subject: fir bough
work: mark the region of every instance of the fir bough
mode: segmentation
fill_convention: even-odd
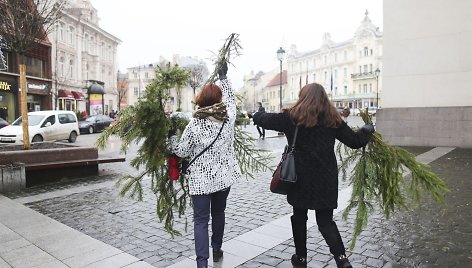
[[[373,202],[379,205],[387,220],[392,213],[399,209],[412,207],[419,203],[424,192],[428,192],[439,203],[444,203],[444,196],[448,191],[444,181],[435,174],[429,170],[429,166],[417,161],[414,155],[404,149],[388,145],[383,141],[380,133],[375,132],[366,147],[359,149],[351,149],[339,143],[336,150],[341,162],[340,168],[344,180],[348,177],[347,167],[354,165],[349,177],[352,188],[352,194],[348,205],[343,214],[343,218],[346,220],[351,210],[357,208],[354,225],[354,231],[350,249],[354,248],[358,236],[367,225],[369,215],[374,209]],[[362,110],[361,115],[364,123],[368,124],[372,123],[371,116]],[[344,152],[346,156],[342,157]]]
[[[136,176],[126,175],[118,180],[117,185],[121,186],[120,195],[142,200],[144,192],[143,180],[146,176],[151,178],[151,191],[156,195],[156,212],[159,220],[164,222],[164,229],[173,236],[181,233],[174,228],[174,219],[176,214],[179,218],[184,215],[190,199],[187,182],[183,174],[176,182],[170,180],[168,171],[167,160],[171,153],[168,149],[168,133],[171,128],[176,128],[178,133],[182,133],[188,123],[188,119],[167,114],[165,108],[171,89],[180,89],[187,83],[189,75],[188,71],[177,66],[168,64],[165,68],[156,67],[156,77],[146,88],[145,94],[138,100],[137,104],[121,110],[117,124],[105,129],[97,141],[97,146],[101,148],[106,147],[107,142],[111,135],[118,135],[122,141],[121,151],[126,153],[128,146],[132,143],[141,143],[135,158],[130,161],[131,165],[137,169],[143,167],[141,172]],[[242,173],[253,177],[252,173],[267,170],[271,159],[265,150],[255,148],[253,138],[236,126],[234,146],[238,162]],[[215,61],[215,70],[206,83],[214,82],[217,76],[217,71],[224,62],[229,63],[230,55],[239,55],[240,46],[237,34],[232,34],[226,40]]]

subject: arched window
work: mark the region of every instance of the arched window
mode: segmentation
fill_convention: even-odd
[[[64,57],[60,57],[59,63],[59,67],[58,69],[59,75],[60,77],[64,77],[65,70],[64,67],[65,69],[64,65],[65,61]]]
[[[369,55],[369,51],[368,47],[364,47],[364,56],[368,56]]]
[[[71,59],[69,62],[69,75],[70,79],[74,79],[75,75],[74,70],[74,61]]]

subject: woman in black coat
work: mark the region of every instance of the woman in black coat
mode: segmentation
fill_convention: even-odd
[[[305,85],[300,91],[298,101],[292,108],[285,112],[279,113],[256,113],[253,119],[255,124],[267,129],[284,132],[287,138],[288,144],[292,143],[296,126],[299,126],[295,148],[295,163],[297,174],[297,181],[287,196],[288,203],[293,206],[293,214],[291,218],[294,241],[297,253],[291,257],[292,264],[297,267],[306,267],[307,262],[306,258],[307,254],[306,243],[307,229],[306,225],[308,208],[315,211],[318,228],[328,245],[338,266],[345,268],[352,267],[345,255],[345,248],[337,227],[333,219],[333,210],[337,208],[338,190],[338,173],[337,162],[334,150],[335,140],[337,139],[351,148],[361,148],[367,144],[374,129],[372,125],[366,125],[359,131],[355,132],[344,122],[336,109],[329,100],[323,87],[315,83]]]

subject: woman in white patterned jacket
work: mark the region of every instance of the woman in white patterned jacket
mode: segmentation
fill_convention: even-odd
[[[173,153],[182,158],[194,159],[198,154],[205,150],[189,167],[187,176],[190,194],[192,198],[194,213],[194,232],[197,267],[208,267],[209,247],[208,225],[210,213],[212,218],[212,232],[211,243],[213,254],[213,261],[217,262],[224,256],[221,249],[224,230],[226,201],[232,184],[240,178],[240,170],[236,160],[233,145],[236,114],[235,95],[230,82],[226,79],[227,67],[225,63],[218,72],[221,83],[221,88],[215,84],[205,84],[196,98],[196,103],[199,107],[183,132],[179,142],[175,136],[171,136],[171,144]]]

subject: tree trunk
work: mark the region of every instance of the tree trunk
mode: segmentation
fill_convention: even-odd
[[[22,124],[23,132],[23,137],[24,149],[29,151],[30,147],[29,135],[28,122],[28,118],[27,99],[27,95],[26,74],[26,66],[25,64],[21,64],[19,65],[20,75],[20,79],[21,97],[20,101],[21,103],[20,107],[21,107]]]

